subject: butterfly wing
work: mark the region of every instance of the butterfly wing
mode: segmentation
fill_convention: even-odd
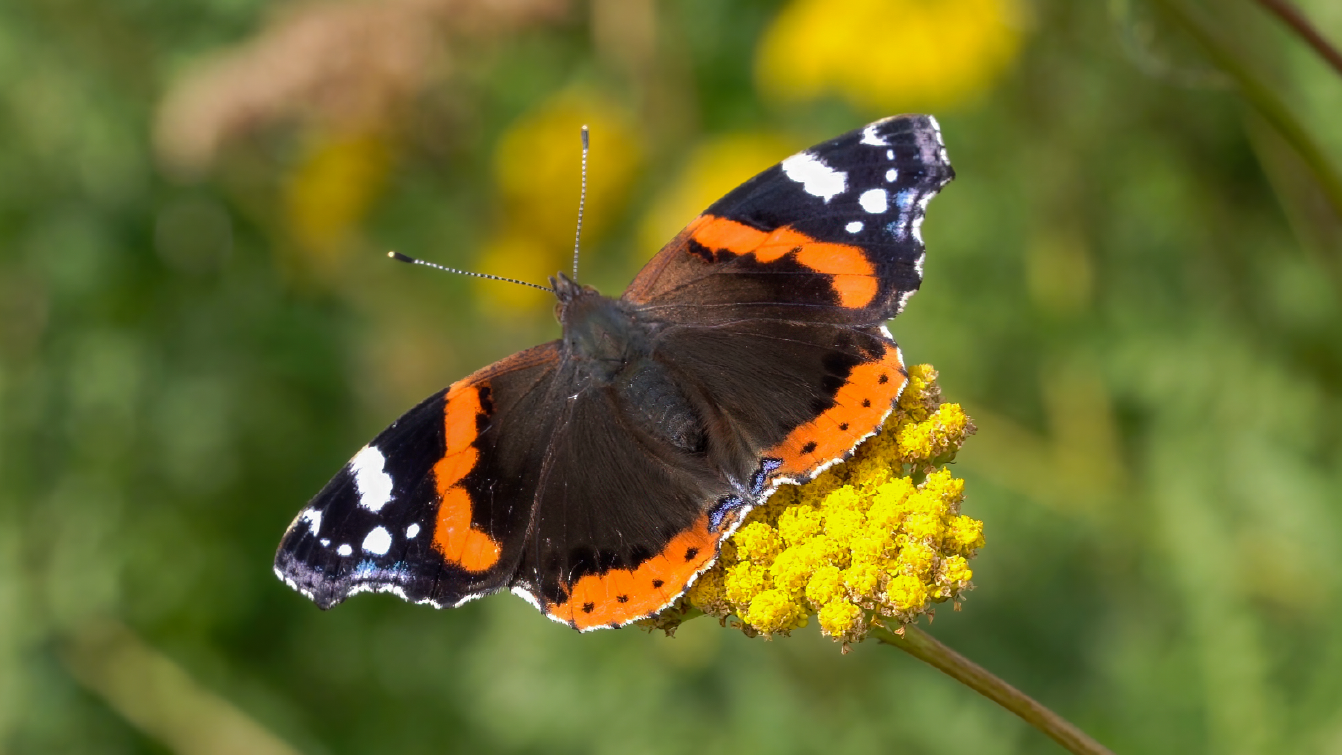
[[[686,396],[655,363],[628,364],[621,378],[596,388],[570,373],[578,366],[565,364],[554,385],[570,387],[554,402],[565,407],[545,456],[540,460],[541,478],[535,497],[533,518],[513,587],[550,617],[582,630],[620,625],[655,614],[681,594],[693,578],[716,559],[718,541],[734,522],[728,512],[737,502],[734,484],[710,462],[708,437],[700,423],[696,397]]]
[[[920,284],[925,253],[920,231],[927,203],[954,176],[934,117],[899,116],[881,120],[792,156],[741,185],[694,220],[645,267],[623,297],[657,325],[654,357],[716,400],[726,415],[720,423],[742,453],[772,463],[771,481],[802,481],[845,455],[882,424],[906,381],[901,355],[883,322],[899,313]]]
[[[274,563],[277,576],[325,609],[360,591],[393,592],[410,601],[449,607],[506,587],[519,561],[538,475],[531,460],[544,454],[545,426],[559,414],[546,403],[560,355],[557,341],[526,350],[469,376],[419,404],[364,447],[297,516],[282,540]],[[508,433],[502,429],[520,424],[535,425],[540,433]]]
[[[921,284],[924,252],[920,231],[927,203],[954,176],[934,117],[917,115],[887,118],[794,155],[742,184],[699,215],[640,272],[623,297],[669,322],[710,324],[750,317],[875,326],[896,315]]]

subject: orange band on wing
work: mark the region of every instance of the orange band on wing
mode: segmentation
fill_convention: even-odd
[[[469,493],[460,483],[476,464],[480,452],[472,445],[477,435],[477,417],[484,413],[479,398],[480,384],[468,384],[451,389],[445,398],[445,455],[434,465],[434,476],[440,499],[433,539],[434,548],[448,561],[474,572],[484,571],[497,564],[502,547],[486,533],[472,527],[473,506]]]
[[[683,591],[690,578],[709,566],[716,557],[718,535],[709,531],[709,518],[704,514],[688,529],[675,536],[659,553],[633,569],[613,569],[604,573],[585,576],[572,585],[567,599],[561,603],[547,603],[546,612],[581,629],[621,624],[651,615],[668,604]]]
[[[822,465],[846,455],[859,440],[877,429],[899,395],[906,379],[898,350],[891,346],[880,361],[855,366],[834,397],[835,405],[814,420],[796,428],[779,444],[761,455],[780,459],[783,463],[775,474],[786,477],[805,477]]]
[[[710,215],[702,215],[690,224],[688,229],[693,240],[709,249],[727,251],[737,255],[754,254],[757,261],[764,263],[774,262],[795,250],[798,263],[815,271],[832,277],[832,286],[838,294],[842,307],[861,308],[870,304],[877,296],[878,286],[874,268],[861,246],[822,242],[787,226],[766,232],[738,222]]]

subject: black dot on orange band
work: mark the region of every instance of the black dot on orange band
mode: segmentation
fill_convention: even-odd
[[[809,454],[815,451],[817,447],[817,443],[815,441],[811,441],[802,446],[801,451],[804,454]]]
[[[629,595],[620,595],[615,599],[620,603],[626,603],[629,599]]]
[[[863,408],[868,408],[872,405],[870,399],[863,399],[862,404]]]
[[[687,561],[694,559],[697,555],[700,549],[692,547],[686,550],[685,559]]]
[[[664,585],[664,581],[659,579],[652,580],[652,587],[660,589]]]
[[[887,383],[889,380],[888,374],[881,374],[878,380],[878,383],[883,384]]]
[[[848,423],[843,423],[839,425],[839,429],[842,431],[846,431],[850,428]]]
[[[595,604],[591,602],[583,603],[582,609],[584,613],[591,613],[595,608]]]

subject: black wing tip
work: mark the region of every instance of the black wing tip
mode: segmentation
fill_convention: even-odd
[[[400,568],[381,568],[364,563],[354,566],[348,561],[330,561],[324,568],[300,557],[282,545],[275,558],[274,571],[277,578],[324,610],[328,610],[354,595],[365,592],[390,592],[410,603],[428,604],[436,608],[454,607],[474,598],[480,597],[492,591],[454,591],[449,581],[437,580]]]
[[[318,606],[321,610],[327,610],[344,601],[352,592],[351,585],[348,579],[330,577],[321,570],[306,563],[282,548],[276,555],[274,566],[274,574],[283,582]]]
[[[853,132],[861,134],[871,129],[876,137],[883,139],[893,139],[906,143],[912,143],[919,151],[922,162],[929,167],[935,166],[938,172],[944,175],[943,185],[955,177],[955,172],[949,160],[939,122],[935,116],[928,114],[901,114],[879,120]]]

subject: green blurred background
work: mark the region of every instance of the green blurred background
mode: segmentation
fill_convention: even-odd
[[[1061,750],[1002,710],[893,649],[867,642],[844,656],[813,627],[770,643],[694,621],[672,639],[631,629],[579,636],[506,594],[444,612],[365,595],[324,614],[271,576],[272,553],[290,519],[360,445],[415,402],[471,370],[557,333],[546,294],[388,263],[385,250],[538,282],[567,265],[578,190],[578,124],[594,129],[582,277],[612,294],[691,216],[737,182],[797,149],[893,112],[935,112],[959,176],[930,207],[926,284],[892,328],[910,361],[936,365],[948,400],[961,401],[980,426],[954,469],[969,481],[965,512],[985,521],[987,540],[964,611],[940,613],[929,631],[1057,710],[1121,753],[1342,753],[1342,201],[1325,190],[1342,159],[1342,78],[1250,0],[1016,0],[400,0],[277,4],[253,0],[8,0],[0,5],[0,751],[13,753],[758,752],[1056,753]],[[1342,40],[1342,3],[1300,2],[1331,39]],[[1305,160],[1290,139],[1292,123],[1319,148]]]

